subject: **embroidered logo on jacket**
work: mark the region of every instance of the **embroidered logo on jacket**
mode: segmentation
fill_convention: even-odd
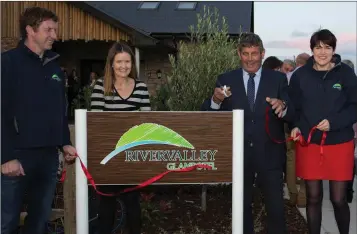
[[[56,80],[57,81],[61,81],[61,80],[57,74],[53,74],[55,75],[52,75],[52,79]]]
[[[341,90],[342,88],[341,84],[337,83],[333,85],[333,88],[336,89]]]

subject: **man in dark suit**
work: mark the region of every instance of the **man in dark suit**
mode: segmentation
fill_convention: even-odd
[[[284,121],[291,121],[294,114],[294,108],[290,102],[287,93],[287,89],[288,85],[286,76],[282,73],[277,71],[262,69],[262,62],[265,53],[262,41],[258,35],[251,33],[242,34],[238,48],[238,54],[240,58],[242,68],[225,73],[219,76],[217,80],[213,96],[205,101],[202,106],[202,110],[211,111],[231,111],[234,109],[244,109],[244,115],[244,216],[244,234],[250,234],[254,233],[252,211],[251,207],[252,199],[252,187],[256,172],[257,174],[257,181],[263,193],[266,208],[268,215],[268,234],[285,234],[287,231],[285,222],[283,192],[283,164],[286,153],[286,145],[275,143],[272,139],[284,140]],[[269,108],[269,127],[271,138],[268,135],[265,127],[266,119],[266,109]]]

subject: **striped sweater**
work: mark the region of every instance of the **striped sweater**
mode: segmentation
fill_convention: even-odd
[[[132,93],[128,98],[124,99],[119,95],[117,91],[113,87],[113,95],[109,96],[105,96],[104,94],[103,79],[98,79],[95,84],[92,92],[91,99],[91,110],[94,111],[151,111],[150,100],[148,90],[146,84],[140,81],[135,80],[135,86]]]

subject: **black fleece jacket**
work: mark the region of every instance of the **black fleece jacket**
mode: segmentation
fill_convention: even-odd
[[[307,139],[310,130],[322,120],[327,119],[330,124],[330,131],[328,132],[325,144],[329,145],[347,142],[354,138],[354,134],[352,126],[357,120],[357,78],[355,72],[347,65],[341,62],[341,57],[337,54],[333,56],[335,65],[330,71],[317,71],[313,68],[314,62],[313,56],[308,60],[307,64],[297,70],[292,76],[289,87],[289,96],[296,109],[296,116],[292,127],[298,127],[301,131],[304,138]],[[317,130],[312,137],[312,142],[318,144],[321,142],[322,132]]]
[[[42,59],[33,52],[21,41],[17,47],[1,54],[1,149],[1,164],[14,159],[14,150],[19,149],[27,149],[43,147],[58,147],[71,144],[66,109],[67,104],[65,94],[65,85],[63,73],[57,61],[59,55],[51,51],[46,51]]]

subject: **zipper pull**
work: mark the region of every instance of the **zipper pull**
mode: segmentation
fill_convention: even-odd
[[[14,126],[17,133],[18,134],[19,134],[19,130],[17,121],[15,115],[14,117]]]

